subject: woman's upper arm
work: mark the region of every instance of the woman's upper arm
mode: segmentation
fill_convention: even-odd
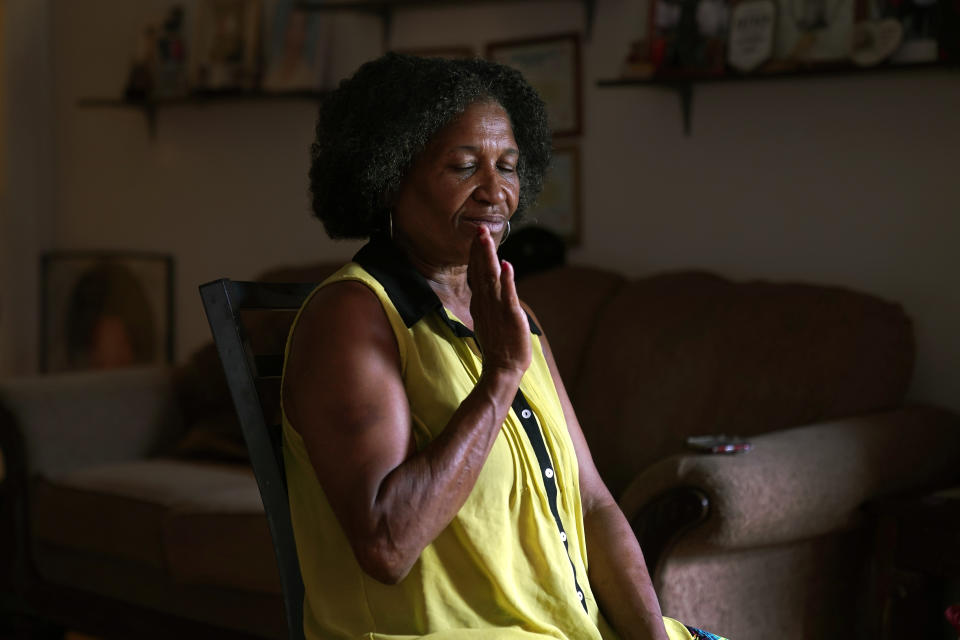
[[[581,497],[584,513],[588,513],[595,508],[616,504],[596,468],[586,440],[560,375],[545,332],[540,337],[543,353],[556,388],[568,429],[578,461]],[[542,329],[542,325],[533,312],[525,303],[520,303],[538,326]]]
[[[335,514],[351,539],[363,539],[375,524],[374,503],[382,480],[409,456],[413,450],[409,409],[401,377],[399,351],[393,330],[378,299],[365,285],[355,282],[330,284],[315,294],[302,313],[294,333],[284,377],[283,403],[288,420],[303,439],[314,469]]]

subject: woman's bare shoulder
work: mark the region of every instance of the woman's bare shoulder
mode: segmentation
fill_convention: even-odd
[[[380,347],[395,353],[397,349],[395,336],[382,304],[374,292],[366,285],[359,281],[345,280],[326,285],[313,295],[302,311],[295,330],[291,347],[291,356],[298,353],[316,354],[317,350],[328,351],[332,348],[348,348],[366,346]]]

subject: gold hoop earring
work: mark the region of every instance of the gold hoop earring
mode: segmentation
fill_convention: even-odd
[[[506,231],[501,239],[500,244],[499,242],[498,247],[504,245],[502,244],[506,241],[510,234],[511,230],[510,222],[509,219],[506,223]]]
[[[388,230],[389,238],[392,242],[394,239],[393,223],[392,216],[392,210],[388,214]]]

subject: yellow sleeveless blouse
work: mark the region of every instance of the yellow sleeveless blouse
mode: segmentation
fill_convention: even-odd
[[[605,640],[617,637],[604,621],[589,586],[577,462],[556,391],[538,337],[531,332],[532,362],[521,382],[521,391],[537,420],[559,491],[555,502],[563,528],[562,536],[548,503],[542,469],[517,413],[511,408],[470,496],[453,521],[427,546],[408,575],[397,586],[380,583],[362,571],[316,477],[302,438],[283,414],[283,447],[291,513],[305,590],[304,625],[306,639],[448,640],[459,639],[528,639]],[[379,298],[399,345],[401,376],[408,396],[416,445],[421,449],[438,435],[481,376],[482,361],[471,347],[472,338],[455,336],[456,320],[421,288],[410,290],[417,276],[407,272],[401,280],[388,282],[389,290],[363,266],[351,261],[317,288],[344,281],[362,282]],[[690,638],[680,624],[676,638]],[[412,267],[394,264],[391,268],[412,271]]]

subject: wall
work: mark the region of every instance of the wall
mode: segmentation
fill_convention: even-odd
[[[0,34],[4,67],[0,93],[3,127],[3,187],[0,193],[0,376],[30,372],[36,369],[38,359],[39,253],[50,246],[56,161],[51,130],[52,122],[52,76],[50,54],[50,8],[47,0],[3,0],[3,25]]]
[[[692,137],[683,136],[676,96],[653,88],[598,89],[595,80],[615,76],[630,39],[643,28],[644,6],[631,0],[599,1],[592,41],[584,47],[586,130],[581,140],[585,221],[583,246],[572,253],[571,259],[641,274],[664,269],[695,267],[712,269],[732,277],[804,280],[855,287],[903,303],[916,321],[920,357],[912,397],[960,408],[960,337],[951,329],[960,322],[960,272],[951,246],[960,235],[955,149],[960,148],[960,86],[954,73],[940,72],[728,84],[697,88]],[[243,278],[277,263],[347,258],[357,245],[330,242],[308,214],[305,175],[315,107],[309,103],[247,103],[169,109],[160,114],[156,139],[150,138],[141,116],[136,111],[76,108],[80,96],[117,95],[124,82],[138,26],[163,14],[166,1],[87,0],[55,3],[51,35],[55,67],[57,165],[54,182],[53,245],[59,248],[121,248],[171,251],[177,259],[177,353],[181,359],[208,337],[195,288],[202,281],[223,275]],[[583,22],[579,2],[547,1],[512,5],[401,11],[394,16],[393,45],[399,47],[469,44],[479,52],[486,41],[574,30]],[[342,71],[377,50],[378,28],[367,19],[340,17],[336,31]]]

